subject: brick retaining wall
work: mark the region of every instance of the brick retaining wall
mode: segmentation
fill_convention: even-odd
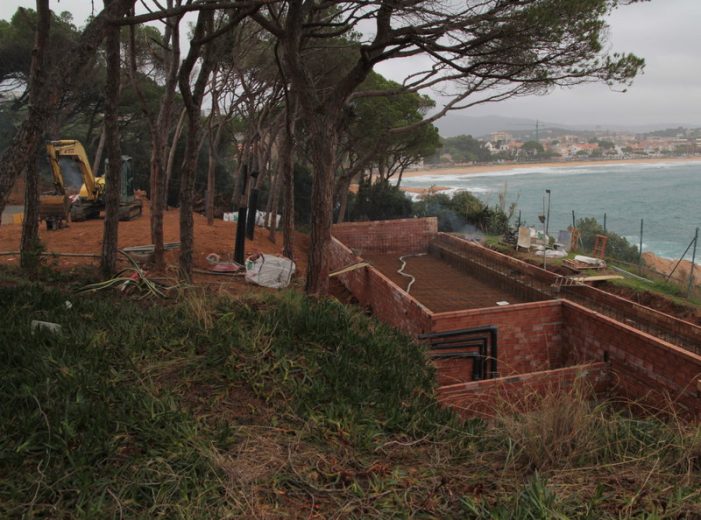
[[[608,361],[611,367],[616,394],[656,407],[664,408],[669,398],[682,410],[701,417],[701,356],[688,351],[605,316],[568,301],[563,301],[563,355],[566,365],[586,360]]]
[[[501,307],[440,313],[433,314],[431,318],[431,331],[438,332],[492,325],[498,328],[498,373],[503,376],[563,367],[561,330],[562,324],[562,307],[560,301],[549,301],[512,305]]]
[[[431,325],[431,312],[372,266],[368,266],[339,275],[339,279],[358,300],[361,305],[368,308],[381,320],[411,335],[416,335],[429,332]],[[330,248],[330,270],[337,270],[361,262],[361,258],[357,257],[349,248],[334,238]]]
[[[541,398],[546,394],[571,390],[576,382],[581,383],[580,390],[584,392],[604,393],[609,386],[609,371],[606,363],[598,362],[557,369],[499,378],[440,387],[436,393],[440,403],[455,408],[459,414],[466,418],[478,416],[485,417],[492,417],[501,411],[508,413],[527,410],[537,406]]]
[[[441,402],[458,407],[465,415],[486,414],[495,398],[501,396],[510,399],[530,393],[547,391],[559,385],[570,386],[577,377],[585,377],[598,392],[610,385],[615,394],[636,399],[646,397],[646,403],[663,407],[665,398],[670,397],[680,411],[701,417],[701,357],[638,329],[567,300],[553,300],[481,309],[439,313],[433,313],[378,271],[369,266],[338,276],[363,306],[369,307],[378,318],[412,335],[492,325],[498,328],[498,368],[501,378],[439,387],[438,394]],[[534,290],[552,286],[558,276],[537,267],[450,235],[435,233],[436,219],[407,219],[396,221],[334,225],[334,235],[350,242],[350,248],[334,238],[330,249],[331,270],[336,270],[363,261],[355,252],[396,253],[414,253],[427,251],[432,240],[457,263],[465,255],[472,255],[485,264],[509,269],[514,278],[532,279],[542,285]],[[588,286],[574,288],[601,305],[618,312],[626,312],[636,320],[661,328],[685,341],[698,341],[694,345],[701,346],[701,328]],[[450,364],[438,364],[439,380],[444,382],[455,380]]]
[[[354,222],[333,225],[331,234],[360,256],[364,254],[413,254],[427,251],[430,241],[437,233],[438,224],[436,217],[401,219],[384,221]]]
[[[588,285],[580,285],[560,288],[559,293],[554,286],[558,278],[556,274],[517,259],[455,236],[439,232],[433,241],[434,247],[453,252],[453,256],[458,253],[469,254],[475,261],[494,266],[500,266],[501,271],[508,269],[514,284],[527,284],[534,279],[537,286],[533,290],[542,293],[547,291],[608,315],[618,320],[696,353],[701,354],[701,327]]]

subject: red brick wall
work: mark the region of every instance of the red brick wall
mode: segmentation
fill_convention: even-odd
[[[431,321],[431,312],[392,282],[373,267],[368,266],[338,276],[339,280],[345,285],[358,300],[361,305],[370,308],[374,315],[383,321],[411,335],[416,335],[430,331]],[[363,261],[353,254],[351,250],[337,240],[333,238],[330,250],[330,269],[333,271]]]
[[[332,227],[332,235],[355,252],[360,256],[364,254],[419,253],[427,251],[430,240],[437,234],[437,217],[431,217],[381,221],[355,222],[337,224]]]
[[[562,309],[560,300],[550,301],[511,305],[503,307],[439,313],[433,313],[431,331],[437,332],[491,325],[498,327],[498,373],[503,376],[562,367]]]
[[[456,236],[444,233],[438,233],[434,240],[437,243],[452,248],[457,251],[462,251],[467,252],[472,256],[480,258],[489,263],[497,263],[503,266],[507,266],[515,271],[526,274],[539,281],[549,284],[553,283],[556,279],[556,275],[550,272],[522,261],[516,258],[506,255],[485,247],[477,243],[468,241]]]
[[[440,387],[437,391],[438,400],[443,404],[455,408],[457,412],[466,418],[478,416],[491,417],[501,410],[506,412],[517,411],[525,411],[537,405],[540,397],[549,393],[571,390],[575,381],[584,383],[580,388],[584,391],[605,392],[609,384],[609,375],[607,363],[599,362],[552,370],[532,373]]]
[[[701,328],[688,322],[612,294],[588,285],[583,286],[565,287],[561,288],[561,296],[586,306],[605,308],[616,315],[617,319],[627,322],[643,330],[651,330],[656,335],[670,342],[701,354]],[[524,273],[544,284],[550,285],[557,279],[556,275],[540,268],[517,259],[455,236],[438,232],[433,242],[458,251],[462,251],[489,263],[496,263],[513,269],[513,273]]]
[[[597,306],[604,306],[613,311],[618,319],[643,330],[653,330],[656,335],[669,342],[683,347],[701,355],[701,327],[675,317],[636,303],[594,287],[588,286],[574,286],[563,289],[562,296],[586,306],[590,305],[596,309]]]
[[[543,381],[572,380],[578,372],[577,368],[564,369],[568,364],[602,362],[606,351],[610,366],[613,385],[617,394],[634,398],[646,398],[646,403],[662,406],[667,395],[683,410],[701,416],[701,356],[692,353],[567,300],[546,301],[495,308],[460,311],[434,314],[372,267],[365,267],[338,277],[362,304],[369,307],[378,318],[410,334],[444,331],[490,325],[498,327],[498,359],[500,376],[530,373],[527,378],[509,379],[509,392],[522,394],[528,389],[519,383],[527,380],[536,387]],[[417,232],[412,239],[394,240],[391,222],[340,225],[334,230],[344,227],[350,242],[365,248],[373,247],[375,252],[411,252],[410,247],[425,248],[431,233]],[[539,271],[538,278],[545,281],[553,275],[538,268],[454,237],[440,234],[440,239],[443,244],[468,250],[496,262],[503,262],[524,272]],[[331,269],[335,270],[362,261],[349,248],[334,239],[330,249]],[[481,400],[476,396],[493,394],[481,394],[471,387],[449,390],[452,386],[442,387],[439,392],[447,403],[459,398],[464,405]],[[671,317],[643,307],[647,316],[668,327],[680,325]],[[610,298],[617,304],[620,299],[589,287],[581,287],[600,301]],[[450,365],[442,369],[439,363],[439,381],[451,380]],[[629,307],[637,317],[642,311],[629,301],[619,305]],[[416,224],[422,220],[393,221],[400,227],[396,232],[401,235],[402,222]],[[495,381],[506,381],[501,379],[470,383],[482,385]],[[597,385],[605,379],[597,375],[594,379]],[[432,227],[424,220],[424,231]],[[474,388],[488,389],[493,387],[483,386]],[[369,231],[373,225],[376,232]]]
[[[616,394],[633,399],[641,399],[646,404],[661,408],[665,406],[667,397],[671,398],[681,409],[697,416],[701,415],[701,393],[697,383],[701,378],[701,356],[683,349],[571,302],[563,301],[564,344],[563,353],[565,363],[571,364],[584,360],[609,360]]]

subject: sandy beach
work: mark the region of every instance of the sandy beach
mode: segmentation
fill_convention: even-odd
[[[515,169],[532,169],[574,167],[603,166],[625,164],[650,164],[696,162],[701,162],[701,155],[691,157],[679,157],[640,159],[569,161],[561,161],[534,163],[511,163],[476,165],[470,165],[428,168],[406,171],[402,174],[404,178],[421,176],[460,175],[468,175],[507,171]]]

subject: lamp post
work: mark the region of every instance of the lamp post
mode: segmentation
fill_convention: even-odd
[[[549,223],[550,213],[550,208],[551,190],[546,188],[547,200],[548,198],[547,207],[546,219],[545,230],[546,240],[548,240]]]

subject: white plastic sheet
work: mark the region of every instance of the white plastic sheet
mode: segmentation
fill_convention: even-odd
[[[265,254],[258,254],[247,259],[246,264],[246,273],[245,277],[247,281],[266,287],[275,288],[283,288],[288,286],[295,271],[295,263],[288,258]]]
[[[263,227],[267,225],[268,213],[264,211],[256,210],[255,222],[256,226]],[[238,212],[224,212],[223,215],[223,220],[226,222],[238,222]],[[281,214],[276,214],[274,218],[275,222],[276,228],[280,229],[281,218]]]

